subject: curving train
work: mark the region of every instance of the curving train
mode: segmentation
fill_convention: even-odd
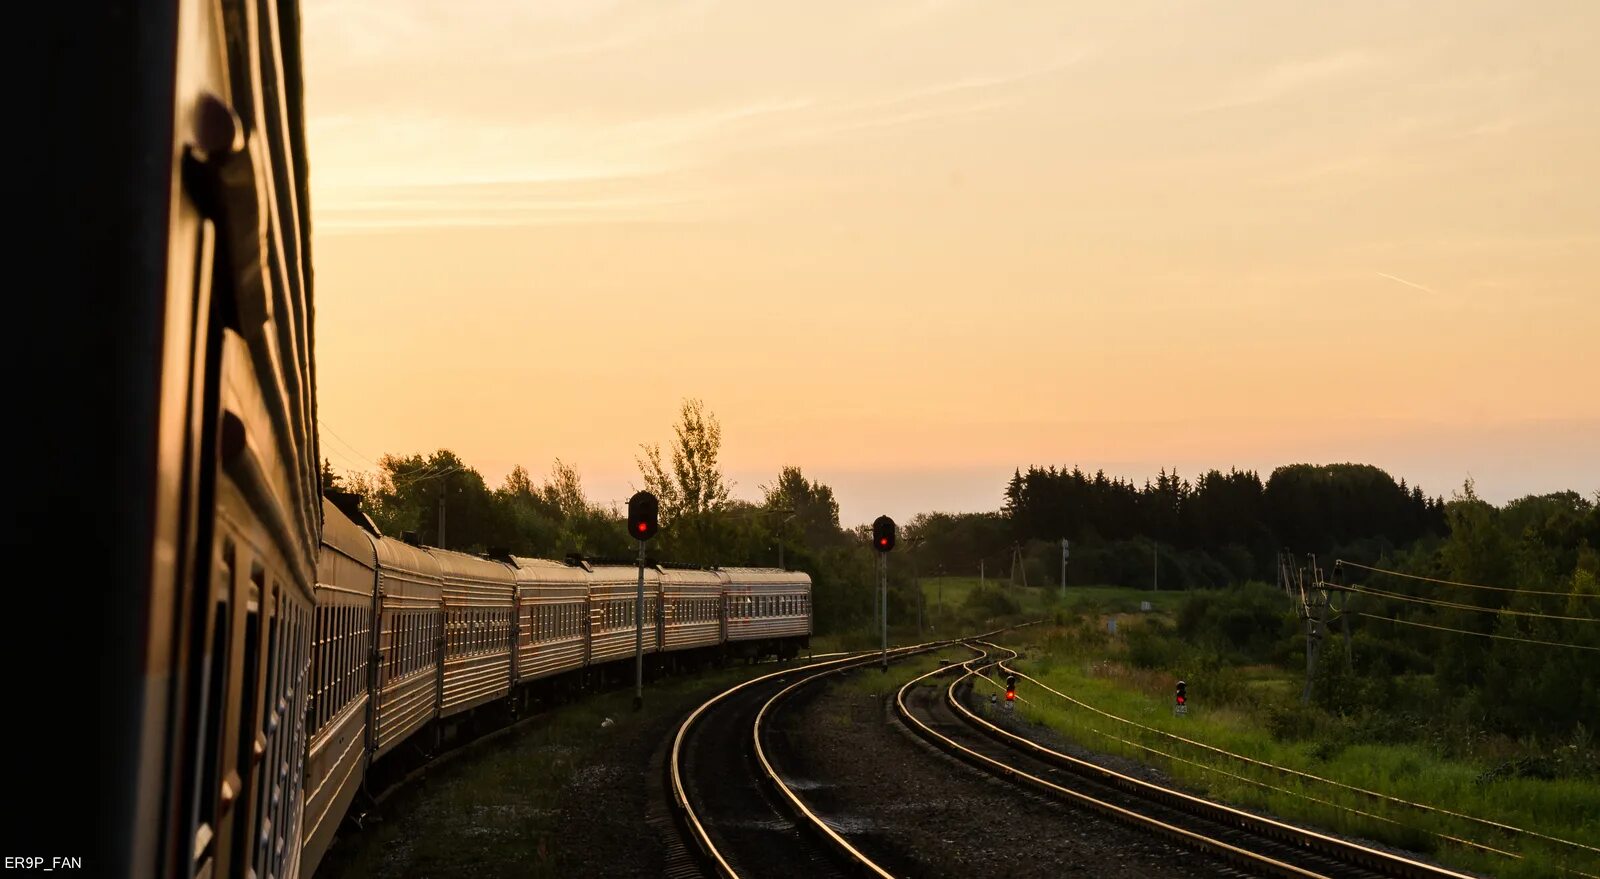
[[[632,671],[635,568],[596,562],[481,557],[394,540],[324,498],[319,473],[311,220],[297,0],[167,0],[155,3],[47,4],[31,19],[23,66],[48,78],[18,115],[37,121],[25,202],[47,246],[22,249],[21,261],[50,283],[30,289],[13,343],[0,348],[13,383],[11,410],[29,420],[10,505],[10,556],[39,565],[11,595],[7,667],[33,669],[11,681],[21,743],[5,750],[0,767],[21,808],[7,826],[7,855],[52,856],[99,874],[139,877],[295,877],[312,871],[364,778],[402,766],[456,728],[516,712],[546,692]],[[778,570],[649,568],[645,636],[655,665],[733,652],[791,654],[810,634],[810,588],[806,576]]]
[[[576,557],[557,561],[508,555],[481,556],[413,544],[381,535],[348,495],[332,493],[323,502],[307,695],[302,871],[314,870],[368,772],[404,744],[421,741],[427,750],[458,726],[482,716],[499,717],[519,711],[544,692],[578,687],[631,668],[635,647],[638,568],[631,564],[598,562]],[[763,568],[687,568],[652,564],[645,567],[644,653],[658,666],[715,655],[792,657],[807,644],[811,631],[811,580],[805,573]]]

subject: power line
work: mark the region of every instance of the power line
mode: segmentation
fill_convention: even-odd
[[[318,419],[318,424],[334,438],[346,447],[349,451],[354,453],[358,457],[376,467],[382,467],[378,463],[355,447],[336,432],[322,419]]]
[[[1600,646],[1591,646],[1549,641],[1488,633],[1475,632],[1408,620],[1381,616],[1359,612],[1352,612],[1353,615],[1402,624],[1456,633],[1490,638],[1494,639],[1561,647],[1600,652]]]
[[[1542,591],[1482,585],[1436,578],[1390,570],[1356,563],[1347,560],[1339,559],[1336,563],[1379,573],[1445,585],[1493,591],[1530,595],[1565,597],[1600,598],[1600,594],[1569,592]]]
[[[1351,584],[1347,588],[1360,594],[1367,594],[1392,599],[1440,607],[1494,614],[1505,614],[1533,618],[1580,622],[1600,622],[1600,620],[1592,617],[1577,617],[1516,610],[1507,608],[1503,609],[1490,608],[1447,601],[1410,596]]]
[[[392,477],[397,486],[402,482],[409,484],[422,480],[445,476],[464,471],[466,469],[456,465],[443,466],[435,465],[425,470]]]

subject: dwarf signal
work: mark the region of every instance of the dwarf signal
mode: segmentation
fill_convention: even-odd
[[[1176,684],[1175,691],[1175,695],[1174,714],[1182,715],[1187,713],[1186,682],[1180,679]]]

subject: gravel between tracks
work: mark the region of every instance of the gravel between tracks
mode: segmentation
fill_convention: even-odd
[[[788,782],[830,823],[892,873],[910,876],[1098,877],[1215,876],[1220,862],[985,776],[915,739],[893,720],[892,694],[908,675],[886,674],[880,687],[869,682],[883,673],[866,669],[849,674],[857,680],[812,687],[797,694],[778,719],[775,731],[794,746],[784,748],[778,761]]]

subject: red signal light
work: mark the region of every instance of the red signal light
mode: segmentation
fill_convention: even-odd
[[[644,522],[639,522],[637,528],[638,532],[643,532],[647,530],[648,524]]]
[[[1006,694],[1006,699],[1009,701],[1014,701],[1015,697],[1015,689],[1007,689]]]
[[[887,538],[880,538],[879,542],[880,546],[887,546],[888,542]]]
[[[1181,705],[1186,703],[1186,698],[1180,694],[1176,699],[1177,703]]]

